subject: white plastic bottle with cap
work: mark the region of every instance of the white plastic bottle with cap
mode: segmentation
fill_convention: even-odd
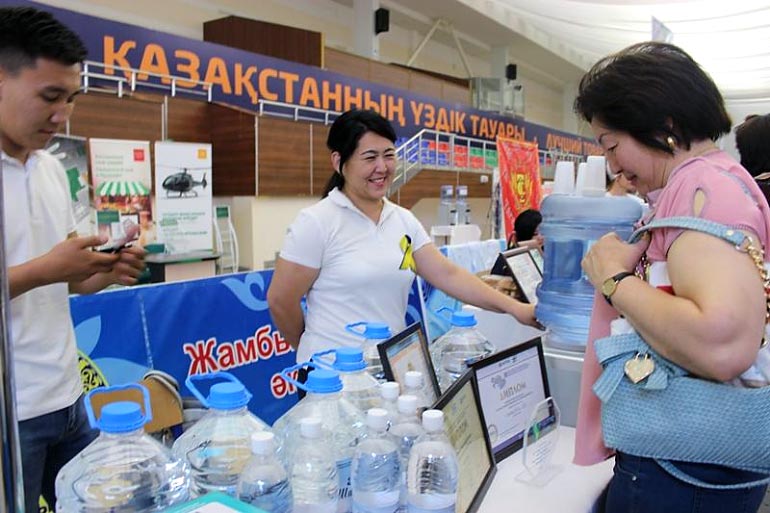
[[[338,483],[337,468],[334,455],[324,438],[321,419],[314,417],[300,419],[299,426],[300,439],[289,463],[291,484],[294,498],[293,513],[335,513],[338,509]]]
[[[317,363],[321,366],[329,368],[339,373],[343,386],[342,395],[358,408],[363,413],[374,407],[378,406],[380,399],[379,384],[377,380],[367,372],[367,367],[363,357],[363,352],[362,348],[343,347],[316,353],[312,356],[312,361]],[[330,365],[324,356],[334,355],[334,362]]]
[[[252,456],[246,465],[239,479],[237,487],[237,496],[239,500],[271,513],[291,513],[293,506],[293,497],[288,475],[283,465],[276,456],[275,436],[272,432],[263,431],[252,434],[251,439]]]
[[[350,324],[345,327],[347,331],[363,338],[363,356],[367,371],[370,374],[379,382],[382,383],[386,381],[378,350],[377,345],[391,338],[392,334],[387,324],[378,322],[369,322],[364,321]]]
[[[437,374],[439,385],[442,392],[446,391],[453,382],[457,379],[468,369],[470,364],[483,358],[495,352],[495,347],[476,327],[477,323],[474,313],[465,311],[453,311],[449,308],[445,307],[438,310],[437,313],[449,319],[451,323],[452,328],[436,340],[430,349],[432,361]],[[446,316],[441,312],[448,312],[450,316]]]
[[[401,466],[399,511],[405,511],[407,503],[406,472],[411,449],[418,437],[424,434],[418,411],[418,402],[417,397],[410,395],[401,395],[398,399],[398,416],[392,424],[388,433],[391,437],[398,448]]]
[[[388,421],[387,412],[380,408],[372,408],[367,413],[366,421],[367,425],[367,431],[364,437],[357,445],[352,463],[351,476],[353,495],[353,513],[395,513],[398,508],[400,488],[400,460],[396,445],[387,434]]]
[[[400,385],[396,382],[387,382],[380,384],[380,402],[378,407],[387,411],[389,424],[390,425],[395,421],[398,414],[397,405],[398,398],[400,394]]]
[[[404,376],[404,391],[403,395],[411,395],[417,398],[417,407],[420,414],[425,410],[432,407],[425,389],[426,385],[423,373],[419,371],[407,371]]]
[[[273,425],[274,432],[280,441],[280,456],[284,462],[290,462],[300,442],[300,420],[307,417],[321,418],[323,443],[330,447],[336,460],[339,483],[339,499],[337,506],[337,513],[347,513],[352,510],[350,476],[351,461],[355,445],[365,431],[364,417],[361,411],[342,395],[342,382],[338,372],[324,369],[313,369],[308,374],[307,380],[303,385],[291,377],[291,372],[314,364],[306,362],[283,370],[281,374],[284,379],[305,391],[307,395],[276,421]]]
[[[436,410],[428,410],[423,413],[423,427],[426,432],[417,439],[411,450],[407,470],[407,512],[412,513],[454,513],[456,504],[459,469],[456,452],[444,433],[443,412]]]
[[[218,491],[235,497],[238,478],[251,456],[251,435],[256,432],[269,431],[269,426],[247,410],[247,406],[251,395],[237,379],[226,371],[204,375],[195,375],[187,378],[186,385],[193,393],[209,410],[202,418],[176,440],[172,449],[175,456],[188,462],[192,472],[192,496],[197,497],[213,491]],[[194,384],[200,380],[227,380],[210,386],[208,397],[204,397]]]
[[[156,512],[186,501],[189,497],[189,468],[185,462],[173,457],[169,450],[144,432],[143,425],[151,420],[149,392],[139,384],[93,389],[86,397],[85,404],[91,426],[100,430],[99,436],[65,465],[59,472],[55,481],[55,489],[57,500],[56,509],[58,513],[87,513],[97,511],[107,511],[141,513]],[[144,414],[139,403],[128,401],[113,402],[104,405],[97,420],[91,405],[93,395],[128,389],[137,389],[144,397]]]

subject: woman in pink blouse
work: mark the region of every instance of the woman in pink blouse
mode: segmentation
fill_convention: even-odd
[[[584,271],[597,290],[611,291],[605,296],[597,292],[582,377],[575,462],[588,465],[612,456],[613,450],[604,446],[601,430],[601,404],[590,388],[601,373],[592,342],[615,332],[633,328],[659,354],[698,377],[743,386],[742,379],[754,364],[765,329],[766,297],[756,266],[748,256],[718,238],[690,230],[658,229],[635,244],[627,244],[612,233],[597,241],[583,260]],[[647,219],[680,216],[700,217],[742,230],[766,248],[770,237],[770,210],[763,194],[743,167],[715,145],[717,139],[731,130],[731,123],[716,85],[689,55],[673,45],[651,42],[638,44],[601,60],[582,78],[574,110],[590,124],[613,172],[623,174],[651,204]],[[716,490],[690,485],[669,474],[652,459],[617,452],[613,479],[597,505],[600,511],[617,512],[756,512],[765,493],[765,486],[734,490]],[[742,483],[765,477],[754,473],[713,465],[677,462],[681,470],[712,485]],[[644,272],[634,274],[644,256]]]

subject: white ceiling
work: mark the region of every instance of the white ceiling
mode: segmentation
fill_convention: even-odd
[[[545,64],[547,72],[567,82],[601,57],[637,42],[651,39],[653,16],[672,32],[672,42],[687,50],[711,75],[727,98],[745,98],[770,97],[770,1],[764,0],[434,0],[381,0],[382,5],[396,10],[396,21],[415,14],[424,21],[439,17],[449,20],[462,33],[489,46],[511,45],[513,52],[532,56],[533,64],[542,65],[547,59],[538,59],[536,52],[546,50],[561,58]]]

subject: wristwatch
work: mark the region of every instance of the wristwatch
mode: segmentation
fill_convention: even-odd
[[[630,276],[634,276],[634,272],[624,271],[606,279],[602,284],[601,288],[601,292],[608,303],[612,305],[611,297],[615,292],[617,288],[618,283],[624,279]]]

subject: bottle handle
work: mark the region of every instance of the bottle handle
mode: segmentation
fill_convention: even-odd
[[[313,354],[311,358],[311,362],[315,363],[317,367],[320,367],[327,370],[335,370],[333,363],[331,363],[326,359],[321,357],[334,353],[336,356],[336,349],[330,349],[324,351],[318,352]]]
[[[208,401],[194,384],[195,381],[213,380],[220,379],[233,383],[242,384],[235,376],[228,372],[222,371],[212,373],[191,375],[186,378],[185,383],[186,386],[201,403],[205,408],[211,408]],[[251,399],[252,395],[246,390],[249,401]]]
[[[451,323],[452,317],[452,313],[455,311],[451,308],[445,306],[435,311],[435,312],[438,316]],[[441,313],[445,311],[450,312],[449,316],[444,315]]]
[[[143,385],[136,383],[94,388],[85,395],[84,404],[89,423],[92,428],[98,428],[99,419],[96,418],[92,403],[92,399],[95,395],[106,394],[114,392],[129,390],[137,390],[142,394],[144,402],[139,404],[143,407],[144,425],[152,420],[152,414],[150,398],[148,389]]]
[[[365,329],[361,331],[354,329],[359,326],[364,326],[369,323],[365,321],[360,321],[362,322],[352,323],[345,326],[346,331],[359,336],[363,338],[366,330]]]
[[[284,369],[280,372],[280,376],[285,380],[296,387],[306,392],[309,392],[309,389],[303,384],[291,377],[289,373],[295,371],[300,370],[305,367],[317,368],[318,366],[315,362],[311,361],[300,363]]]

